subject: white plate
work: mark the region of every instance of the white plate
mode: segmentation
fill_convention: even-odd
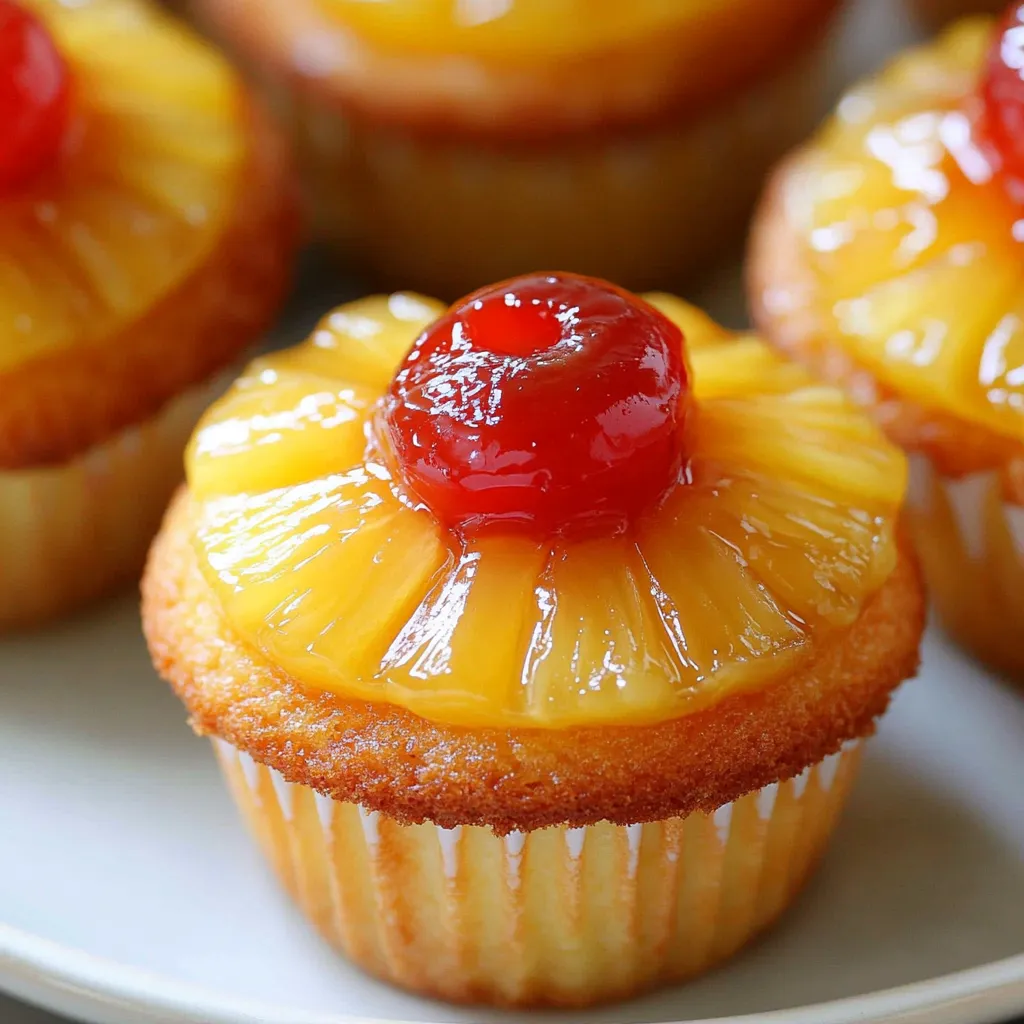
[[[414,998],[367,979],[324,947],[282,896],[250,844],[224,792],[210,750],[187,730],[182,709],[149,667],[133,602],[125,601],[52,632],[0,643],[0,986],[21,997],[102,1024],[161,1022],[324,1024],[355,1016],[388,1021],[513,1021],[516,1015],[452,1008]],[[832,1024],[889,1020],[943,1024],[991,1021],[1024,1008],[1024,701],[932,636],[922,677],[905,687],[870,750],[860,784],[829,856],[807,894],[778,930],[725,969],[688,986],[596,1012],[548,1018],[562,1022],[645,1022],[756,1014],[752,1020]]]

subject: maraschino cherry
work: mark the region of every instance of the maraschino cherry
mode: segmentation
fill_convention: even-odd
[[[464,529],[499,527],[542,533],[620,532],[678,483],[684,461],[684,427],[691,402],[680,329],[646,302],[602,280],[561,273],[525,276],[480,290],[455,305],[417,340],[393,380],[383,406],[384,436],[404,486],[445,524]]]
[[[984,105],[983,130],[985,139],[993,153],[994,161],[1003,172],[1019,182],[1024,182],[1024,3],[1017,2],[1011,5],[1000,24],[990,51],[981,86]]]
[[[22,184],[54,159],[61,145],[67,120],[69,101],[69,76],[67,67],[47,29],[36,16],[13,0],[0,0],[0,189]]]

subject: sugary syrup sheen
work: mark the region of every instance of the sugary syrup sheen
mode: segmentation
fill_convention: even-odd
[[[230,216],[249,148],[241,84],[228,62],[154,5],[131,0],[91,0],[87,3],[65,3],[58,0],[4,0],[0,5],[0,276],[0,372],[71,346],[92,344],[118,336],[210,258]]]
[[[508,283],[449,310],[428,298],[402,293],[352,302],[327,315],[305,344],[256,360],[196,431],[187,459],[196,553],[230,627],[280,670],[310,686],[356,699],[390,702],[429,718],[460,725],[546,727],[663,720],[698,710],[738,690],[763,685],[808,657],[820,640],[852,622],[895,565],[894,527],[905,484],[905,459],[837,390],[821,386],[751,336],[730,334],[679,300],[656,294],[641,300],[610,288],[558,277]],[[566,491],[545,506],[538,487],[508,487],[497,450],[487,464],[498,482],[484,501],[440,476],[426,484],[402,448],[418,430],[439,432],[439,425],[398,414],[433,379],[429,371],[405,373],[431,353],[451,356],[457,334],[499,375],[516,359],[535,369],[565,343],[563,376],[545,401],[496,399],[503,413],[536,417],[539,423],[499,425],[492,439],[519,454],[520,429],[531,431],[554,479],[579,482],[588,502],[599,500],[603,479],[619,515],[578,526],[587,503]],[[570,437],[564,452],[557,443],[575,416],[601,415],[607,404],[588,389],[601,352],[611,360],[616,403],[631,389],[645,396],[637,413],[652,430],[621,434],[651,477],[640,483],[627,467],[604,477],[605,461]],[[469,375],[452,399],[493,398],[492,378]],[[437,465],[448,470],[473,456],[447,438]],[[392,429],[406,438],[389,454],[381,443]],[[514,507],[531,513],[509,524],[501,518]],[[453,436],[461,443],[466,417],[460,413]],[[637,493],[622,494],[618,472]]]
[[[966,20],[938,39],[903,54],[877,77],[847,93],[830,124],[810,147],[784,201],[810,271],[809,287],[771,293],[764,299],[794,317],[809,300],[822,320],[821,337],[838,337],[856,361],[899,395],[1010,437],[1024,439],[1024,189],[1013,178],[1022,168],[1024,89],[1020,76],[1024,28],[1013,17],[999,29],[988,19]]]

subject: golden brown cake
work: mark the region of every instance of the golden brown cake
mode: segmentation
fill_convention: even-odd
[[[143,579],[143,621],[155,665],[184,701],[196,731],[212,737],[237,803],[283,882],[325,937],[371,974],[449,1000],[522,1005],[583,1005],[625,996],[705,970],[734,952],[784,911],[820,857],[854,775],[860,747],[898,684],[915,671],[924,612],[920,581],[896,527],[906,476],[903,456],[845,399],[751,337],[733,335],[671,296],[637,297],[596,279],[557,274],[523,277],[479,292],[451,308],[406,292],[336,308],[300,347],[256,361],[203,420],[189,449],[188,486],[173,503]]]
[[[466,3],[446,0],[193,0],[197,18],[240,56],[294,126],[315,227],[349,256],[358,271],[453,298],[473,287],[542,265],[568,266],[640,287],[664,286],[706,266],[722,248],[739,241],[763,174],[774,159],[805,135],[820,114],[821,39],[835,0],[675,0]]]
[[[281,141],[222,57],[144,0],[22,1],[0,3],[0,36],[11,61],[0,74],[0,628],[34,624],[95,596],[138,573],[169,496],[181,478],[181,453],[199,414],[227,381],[223,376],[259,337],[283,299],[296,236],[295,205]]]
[[[749,264],[750,293],[757,321],[770,339],[849,390],[911,455],[910,518],[936,605],[949,630],[985,661],[1019,676],[1024,675],[1024,655],[1016,638],[1024,623],[1024,334],[1021,317],[1022,216],[1019,154],[1015,148],[1024,83],[1005,61],[1004,34],[1022,31],[1015,12],[1000,31],[989,19],[966,20],[932,43],[905,53],[879,75],[849,91],[821,133],[780,167],[766,195],[754,231]]]

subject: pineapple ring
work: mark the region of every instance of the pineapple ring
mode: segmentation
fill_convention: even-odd
[[[4,196],[0,206],[0,319],[0,372],[32,358],[109,335],[150,307],[208,257],[232,210],[233,188],[246,157],[247,144],[240,86],[225,62],[162,14],[133,0],[97,0],[72,6],[55,0],[30,0],[28,6],[43,18],[68,64],[75,96],[73,121],[61,163],[22,194]]]
[[[198,563],[232,627],[284,673],[318,689],[404,707],[424,717],[458,725],[539,727],[656,722],[698,712],[737,692],[763,686],[812,656],[822,638],[851,625],[897,565],[894,529],[907,478],[904,457],[836,390],[815,385],[804,371],[779,359],[753,337],[729,335],[680,301],[663,295],[649,298],[687,333],[696,405],[688,478],[627,537],[542,543],[522,536],[459,537],[443,530],[427,511],[406,505],[367,446],[368,421],[411,342],[444,308],[430,299],[400,293],[353,302],[328,314],[304,345],[255,361],[197,429],[187,460]]]
[[[775,342],[806,359],[873,409],[892,437],[907,448],[925,452],[943,471],[953,475],[1001,467],[1024,456],[1024,263],[1024,220],[971,137],[970,120],[979,76],[995,25],[984,18],[963,22],[936,41],[902,55],[876,78],[854,88],[839,104],[836,115],[815,141],[785,164],[770,187],[752,240],[751,292],[757,318]]]
[[[251,106],[237,75],[220,55],[155,6],[135,0],[22,0],[46,23],[67,63],[72,83],[72,116],[59,159],[19,190],[0,196],[0,467],[13,468],[59,462],[154,413],[167,399],[228,363],[261,329],[287,282],[285,266],[294,233],[286,164],[277,135]],[[224,321],[218,333],[208,325],[216,315]],[[279,250],[260,256],[259,247]]]

